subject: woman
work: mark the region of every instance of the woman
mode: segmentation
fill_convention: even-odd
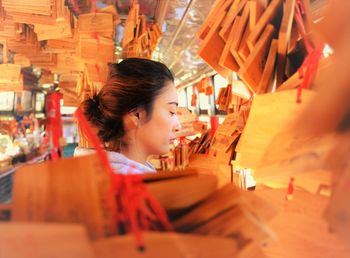
[[[160,155],[169,152],[169,143],[175,139],[175,132],[179,129],[180,125],[176,115],[176,111],[178,104],[178,99],[176,90],[174,84],[174,78],[171,72],[164,64],[151,60],[136,58],[130,58],[124,60],[118,64],[111,64],[109,75],[107,82],[98,94],[91,99],[87,99],[82,103],[82,107],[87,118],[97,129],[98,135],[104,144],[109,156],[110,162],[117,173],[133,173],[138,174],[156,172],[151,164],[147,162],[147,157],[151,155]],[[74,154],[79,155],[87,152],[79,147]]]

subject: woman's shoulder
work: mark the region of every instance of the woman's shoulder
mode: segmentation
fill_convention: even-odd
[[[108,153],[109,161],[110,161],[113,168],[115,169],[116,173],[125,174],[137,174],[154,173],[156,172],[155,168],[147,163],[147,165],[142,164],[128,158],[122,154],[117,152],[106,152]]]
[[[148,161],[145,165],[137,162],[128,158],[122,154],[117,152],[107,151],[108,158],[112,167],[113,167],[115,173],[124,174],[137,174],[154,173],[157,171],[156,170]],[[95,153],[95,149],[89,148],[76,147],[74,151],[74,156],[80,156],[89,155]]]
[[[76,147],[74,150],[74,154],[73,154],[76,158],[76,156],[80,156],[89,155],[95,153],[95,149],[89,148],[78,147],[80,146]]]

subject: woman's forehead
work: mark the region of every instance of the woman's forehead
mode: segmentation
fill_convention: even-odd
[[[177,102],[178,100],[178,98],[176,88],[173,82],[168,82],[161,94],[158,96],[158,100],[164,102]]]

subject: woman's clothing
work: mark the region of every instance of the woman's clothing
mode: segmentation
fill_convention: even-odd
[[[152,173],[156,173],[156,171],[154,167],[148,162],[145,163],[147,164],[142,164],[133,160],[127,158],[127,157],[120,153],[116,152],[106,151],[107,153],[108,158],[113,169],[114,169],[115,173],[126,174],[139,174]],[[95,150],[86,148],[77,147],[74,152],[74,156],[81,156],[95,153]]]

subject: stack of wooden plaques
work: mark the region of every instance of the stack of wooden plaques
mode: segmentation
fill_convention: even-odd
[[[78,30],[77,30],[79,42],[77,50],[78,57],[84,62],[83,66],[78,66],[83,73],[82,86],[79,92],[77,93],[81,101],[92,96],[98,92],[105,82],[107,78],[107,64],[114,61],[114,43],[115,25],[120,21],[117,12],[112,5],[94,13],[80,14],[78,20]],[[99,55],[95,55],[95,53],[99,53]]]
[[[275,214],[275,210],[269,205],[251,193],[241,191],[232,185],[226,185],[218,189],[216,186],[216,177],[212,175],[190,174],[186,171],[182,172],[177,172],[181,177],[170,180],[162,180],[154,182],[149,182],[148,186],[150,190],[168,212],[174,225],[175,231],[184,233],[201,234],[209,236],[227,237],[235,239],[237,245],[241,248],[251,241],[256,241],[256,243],[267,237],[273,237],[273,233],[266,224]],[[162,174],[151,178],[159,180]],[[169,172],[163,175],[168,177],[174,172]],[[195,188],[191,187],[195,184]]]
[[[280,148],[285,140],[286,135],[281,135],[280,141],[272,146],[269,145],[275,136],[289,130],[289,125],[294,122],[294,120],[300,116],[307,106],[312,100],[315,94],[310,91],[303,91],[303,102],[300,104],[296,103],[296,90],[288,91],[259,95],[254,98],[246,126],[237,147],[237,161],[242,167],[257,168],[262,162],[266,165],[269,164],[269,160],[275,158],[283,152]],[[270,154],[263,158],[264,152],[269,150]],[[274,150],[274,154],[270,152]]]
[[[97,245],[110,245],[108,242],[127,241],[122,238],[110,239],[104,239],[117,234],[115,225],[113,221],[116,211],[114,201],[110,191],[111,184],[110,180],[96,154],[82,157],[64,159],[46,163],[23,166],[17,170],[14,178],[13,199],[10,205],[12,222],[37,222],[78,223],[85,226],[90,239],[94,241],[98,240]],[[204,175],[192,170],[172,172],[160,172],[156,174],[145,174],[143,178],[151,195],[155,197],[168,214],[176,231],[209,236],[207,241],[215,241],[215,239],[235,243],[231,248],[237,247],[238,252],[247,248],[247,244],[253,241],[258,245],[266,236],[274,237],[266,222],[274,215],[275,211],[272,207],[251,193],[244,192],[230,184],[218,190],[216,177],[212,175]],[[157,220],[151,216],[149,223],[156,225]],[[193,246],[193,250],[200,250],[202,246]],[[115,247],[110,246],[105,251],[111,248],[116,251]],[[150,246],[158,242],[150,241]],[[146,242],[148,242],[148,234],[146,234]],[[164,234],[165,240],[169,234]],[[231,238],[226,240],[222,238]]]
[[[36,0],[29,3],[24,0],[14,2],[10,0],[2,0],[2,5],[5,11],[7,16],[11,17],[12,20],[17,23],[37,24],[48,25],[56,25],[56,21],[65,16],[64,15],[64,1],[58,0]]]
[[[178,138],[183,137],[194,135],[200,131],[195,129],[195,124],[197,120],[198,119],[196,115],[191,113],[187,108],[183,107],[178,107],[176,111],[177,116],[179,120],[181,127],[176,133],[176,137]]]
[[[21,73],[21,66],[17,64],[8,64],[8,54],[7,43],[5,39],[4,41],[0,42],[1,44],[2,42],[2,54],[3,64],[0,64],[1,73],[0,76],[0,91],[19,91],[23,90],[23,77]]]
[[[5,37],[8,45],[8,49],[16,53],[17,54],[21,54],[25,56],[29,59],[33,56],[37,54],[40,54],[40,45],[38,41],[35,33],[32,26],[26,25],[20,25],[19,27],[18,23],[15,27],[18,29],[16,35],[12,35],[12,36],[9,35]]]
[[[78,45],[78,35],[77,30],[76,28],[72,28],[72,36],[70,37],[61,38],[49,39],[43,43],[42,47],[41,48],[42,52],[53,53],[69,53],[76,54]]]
[[[14,178],[13,197],[11,205],[13,221],[53,222],[68,223],[79,223],[85,225],[91,239],[95,239],[112,235],[114,229],[113,224],[113,209],[114,202],[108,199],[111,181],[109,177],[102,167],[101,163],[96,155],[76,158],[63,159],[53,162],[24,166],[17,170]]]
[[[20,66],[25,67],[31,64],[60,75],[67,75],[84,73],[84,76],[79,76],[79,82],[76,88],[79,102],[96,94],[105,82],[107,75],[107,64],[114,61],[114,44],[115,26],[121,21],[114,6],[108,6],[104,8],[95,10],[91,13],[78,13],[78,19],[73,16],[63,0],[38,0],[30,3],[26,3],[22,0],[14,4],[8,0],[0,1],[1,6],[0,13],[0,38],[6,42],[9,50],[15,53],[14,61]],[[72,87],[62,87],[65,94],[68,94],[66,103],[76,103],[72,99]]]
[[[72,15],[67,7],[65,6],[63,10],[62,17],[60,17],[56,19],[55,24],[51,25],[45,24],[34,24],[34,30],[37,35],[39,41],[58,38],[58,34],[60,38],[72,37],[72,23],[73,19]]]
[[[333,61],[316,80],[318,92],[315,98],[298,120],[301,135],[319,135],[323,136],[333,134],[334,138],[327,143],[329,147],[324,155],[320,155],[319,159],[323,169],[331,172],[329,183],[332,193],[325,216],[329,224],[331,231],[337,233],[349,247],[350,231],[350,226],[349,222],[350,212],[348,203],[349,195],[350,170],[349,155],[350,148],[349,141],[349,112],[350,108],[349,101],[350,92],[349,88],[350,74],[346,68],[350,55],[349,47],[350,37],[350,32],[349,27],[344,25],[349,23],[350,12],[350,3],[347,1],[335,1],[331,3],[330,7],[321,23],[317,27],[320,37],[327,42],[328,42],[333,50]],[[332,89],[328,86],[333,85]],[[303,124],[299,123],[304,120]]]
[[[172,249],[173,241],[177,239],[175,245],[183,248],[176,248],[187,255],[202,249],[200,257],[212,257],[214,253],[199,243],[212,240],[212,245],[218,248],[227,241],[232,241],[231,247],[215,251],[215,256],[220,252],[236,252],[237,257],[255,257],[250,255],[254,254],[260,257],[265,257],[259,249],[260,241],[268,236],[273,238],[273,233],[265,223],[275,215],[275,209],[251,193],[243,192],[232,185],[227,185],[222,188],[217,188],[217,180],[215,176],[197,174],[196,170],[174,172],[160,172],[156,174],[145,175],[144,178],[150,191],[158,200],[168,213],[176,231],[183,234],[153,233],[144,233],[146,248],[145,253],[137,255],[132,249],[132,237],[115,237],[108,239],[102,239],[95,242],[94,246],[99,253],[103,253],[106,257],[110,257],[118,250],[118,246],[123,245],[125,249],[121,255],[123,257],[154,257],[163,256]],[[160,248],[156,254],[153,250],[154,244]],[[187,248],[192,241],[192,249]],[[184,243],[185,238],[190,242]],[[174,255],[169,253],[166,257]],[[209,253],[204,254],[204,250]]]
[[[254,94],[270,92],[275,84],[282,89],[286,89],[296,87],[300,83],[300,79],[296,73],[306,55],[304,44],[300,37],[296,22],[294,22],[295,16],[296,0],[290,0],[285,1],[279,0],[267,1],[263,0],[217,0],[214,5],[206,21],[203,25],[198,34],[202,41],[198,53],[210,66],[223,76],[228,78],[232,72],[236,72]],[[304,23],[308,23],[310,19],[310,7],[309,0],[302,0],[305,10],[304,18]],[[287,80],[294,74],[293,82]],[[282,84],[288,81],[288,86]]]
[[[123,58],[136,57],[151,58],[152,54],[156,48],[160,40],[162,34],[158,24],[147,25],[146,16],[142,15],[139,15],[139,3],[133,3],[128,15],[125,27],[123,40],[122,44],[123,48]]]
[[[70,74],[84,71],[84,62],[80,57],[73,53],[59,53],[55,54],[57,58],[56,66],[51,69],[52,72],[59,74]]]
[[[57,54],[48,53],[44,53],[40,52],[40,53],[32,55],[27,55],[32,64],[39,67],[49,70],[53,69],[56,67],[57,63]]]
[[[236,148],[237,154],[235,158],[235,166],[242,168],[249,168],[253,170],[255,179],[259,184],[262,183],[276,187],[287,186],[292,176],[295,180],[295,185],[316,194],[321,186],[328,186],[330,183],[330,175],[323,169],[322,162],[325,156],[332,147],[334,142],[334,135],[330,134],[321,135],[316,133],[308,134],[300,133],[304,122],[298,120],[302,115],[310,104],[315,100],[316,93],[308,90],[303,91],[303,99],[302,103],[296,103],[296,90],[285,91],[255,96],[247,123]]]
[[[79,44],[78,51],[80,57],[85,60],[93,59],[93,62],[96,62],[96,59],[102,62],[113,62],[114,58],[114,28],[113,13],[89,13],[87,14],[83,14],[79,16],[78,21]],[[99,53],[99,55],[95,55],[95,53]]]
[[[21,67],[20,65],[12,64],[0,64],[1,73],[0,78],[0,91],[19,91],[23,90],[23,78],[21,74]]]
[[[78,94],[77,95],[79,85],[81,85],[82,81],[82,74],[80,73],[76,73],[74,74],[63,74],[60,76],[59,85],[60,91],[63,95],[63,99],[65,107],[66,106],[78,106],[80,102],[80,100]]]
[[[102,63],[90,64],[86,63],[85,65],[84,72],[84,77],[83,81],[84,83],[83,85],[84,93],[87,93],[86,97],[90,97],[99,92],[105,82],[106,82],[108,74],[108,67]],[[85,97],[82,99],[86,99]]]
[[[242,113],[235,112],[227,115],[223,123],[219,125],[216,131],[211,144],[209,151],[209,155],[217,158],[218,162],[224,164],[229,165],[233,157],[235,148],[244,126],[242,119]]]
[[[218,109],[221,110],[227,111],[228,112],[231,106],[232,102],[232,97],[233,99],[232,92],[232,86],[233,85],[229,84],[224,88],[221,88],[219,92],[219,94],[216,100],[216,104],[218,105]]]

